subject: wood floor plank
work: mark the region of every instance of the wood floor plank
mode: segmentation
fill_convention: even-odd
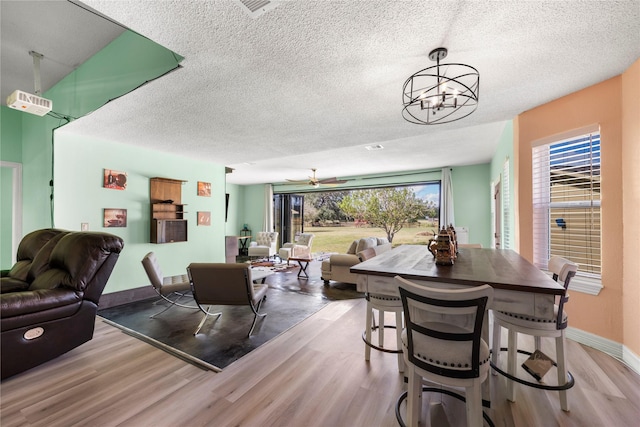
[[[301,323],[231,365],[220,373],[202,370],[132,337],[97,319],[94,340],[48,363],[0,383],[0,423],[3,427],[26,426],[172,426],[320,426],[396,426],[395,403],[405,386],[402,374],[398,373],[396,355],[373,351],[369,362],[364,361],[364,345],[361,338],[364,322],[365,303],[363,299],[333,302]],[[640,415],[640,377],[619,361],[605,354],[567,340],[568,365],[576,380],[576,386],[570,392],[571,413],[560,411],[557,393],[518,386],[516,404],[506,401],[504,377],[492,375],[492,408],[487,410],[497,427],[526,427],[636,425]],[[422,410],[426,417],[432,402],[441,402],[444,412],[453,424],[465,424],[464,405],[451,398],[436,394],[424,396]],[[544,351],[553,354],[553,343],[545,343]],[[531,345],[526,339],[521,339],[524,346]]]

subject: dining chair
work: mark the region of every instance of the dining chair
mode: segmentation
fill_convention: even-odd
[[[482,410],[482,392],[481,385],[487,378],[489,370],[489,346],[482,338],[482,326],[486,310],[493,300],[493,288],[488,285],[475,286],[461,289],[440,289],[414,283],[399,276],[396,276],[403,308],[406,327],[402,334],[402,342],[406,372],[409,382],[407,390],[398,400],[396,415],[401,423],[399,408],[402,399],[407,397],[407,426],[417,426],[420,418],[423,391],[445,393],[455,397],[466,402],[467,426],[482,426],[483,418],[488,419]],[[422,387],[422,379],[445,386],[465,389],[465,397],[436,387]]]
[[[483,413],[482,404],[481,384],[488,378],[490,353],[488,345],[481,337],[484,318],[487,307],[491,305],[493,298],[493,288],[489,285],[484,285],[459,289],[438,289],[414,283],[396,275],[403,307],[406,327],[402,334],[402,342],[408,380],[408,389],[398,400],[396,413],[401,423],[399,407],[402,399],[407,398],[407,426],[418,426],[421,410],[421,397],[423,391],[445,393],[466,401],[467,426],[481,426],[484,418],[489,418]],[[423,379],[442,385],[457,388],[465,388],[465,397],[458,395],[436,387],[422,387]]]
[[[256,284],[253,280],[250,265],[245,263],[230,264],[224,263],[191,263],[186,269],[191,282],[193,295],[198,307],[205,314],[193,335],[198,334],[208,317],[213,316],[219,317],[222,313],[210,313],[211,306],[228,305],[248,305],[254,314],[253,322],[247,336],[251,336],[258,318],[266,316],[266,313],[260,313],[261,306],[266,297],[268,285],[262,283]],[[205,310],[204,306],[208,306]]]
[[[372,348],[379,351],[397,354],[398,360],[398,368],[399,372],[404,372],[404,362],[401,337],[403,326],[403,309],[401,299],[398,297],[366,293],[365,298],[367,302],[366,306],[365,327],[362,338],[365,344],[365,360],[369,361]],[[385,347],[384,340],[384,333],[385,329],[395,329],[396,333],[396,344],[395,348]],[[395,325],[389,325],[385,324],[385,312],[391,312],[395,313]],[[372,332],[378,331],[377,345],[372,340]],[[374,309],[378,312],[378,324],[376,326]]]
[[[507,397],[509,401],[516,402],[514,382],[542,389],[559,391],[562,410],[569,411],[567,392],[574,384],[574,380],[566,366],[565,347],[565,330],[568,324],[568,317],[563,308],[569,298],[566,293],[570,282],[577,272],[578,266],[570,260],[555,256],[549,259],[548,268],[553,275],[553,279],[562,283],[565,289],[565,295],[559,297],[557,302],[554,306],[554,317],[550,319],[545,319],[502,311],[493,310],[493,337],[492,364],[495,373],[499,373],[507,377]],[[524,350],[519,350],[517,344],[518,333],[530,335],[534,337],[535,350],[541,350],[541,337],[555,337],[557,376],[558,386],[548,385],[537,382],[526,381],[516,376],[516,369],[517,353],[532,354]],[[501,327],[508,329],[507,366],[506,374],[499,366],[500,353],[504,350],[501,346]]]
[[[369,362],[370,358],[371,348],[384,352],[390,353],[394,353],[398,355],[398,366],[399,372],[404,372],[404,361],[402,353],[401,335],[403,327],[402,315],[403,311],[402,303],[400,298],[384,295],[365,293],[365,298],[367,302],[366,310],[365,331],[362,337],[365,344],[365,360]],[[396,333],[396,349],[391,349],[384,346],[384,332],[385,328],[395,329]],[[363,262],[376,256],[376,252],[374,248],[368,248],[358,253],[357,255],[360,261]],[[395,325],[385,325],[385,312],[395,312]],[[372,342],[372,332],[378,329],[378,341],[377,345]],[[378,312],[379,325],[376,326],[374,310]]]
[[[192,309],[197,309],[198,307],[194,305],[187,305],[177,302],[191,293],[191,285],[187,274],[168,276],[163,276],[163,274],[156,256],[154,252],[148,252],[141,261],[150,282],[155,292],[164,300],[171,304],[159,312],[150,316],[152,318],[166,311],[175,305],[180,307]]]

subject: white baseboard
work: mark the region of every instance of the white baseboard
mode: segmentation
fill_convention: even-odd
[[[640,357],[625,346],[619,343],[569,326],[566,331],[566,337],[582,344],[599,350],[615,358],[620,360],[637,373],[640,374]]]
[[[640,375],[640,356],[634,353],[627,347],[623,345],[623,361],[633,370]]]

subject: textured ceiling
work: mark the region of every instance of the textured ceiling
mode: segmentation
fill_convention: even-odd
[[[4,101],[8,95],[17,89],[30,93],[35,93],[34,70],[33,58],[29,55],[29,51],[35,51],[45,56],[40,62],[42,93],[46,91],[126,30],[67,1],[10,1],[2,0],[0,4],[1,76],[1,99]]]
[[[254,20],[233,0],[199,1],[123,1],[87,0],[83,3],[185,57],[183,68],[151,83],[64,127],[62,131],[146,147],[219,163],[236,169],[227,182],[242,184],[304,179],[315,166],[319,178],[422,169],[489,162],[506,121],[526,110],[620,74],[640,56],[640,1],[341,1],[325,0],[285,1]],[[480,103],[473,115],[451,124],[424,127],[403,121],[401,114],[401,87],[410,74],[434,64],[426,57],[430,50],[442,46],[450,50],[445,62],[464,62],[480,71]],[[366,151],[365,145],[383,144],[383,151]],[[49,31],[64,32],[63,26],[52,26]]]

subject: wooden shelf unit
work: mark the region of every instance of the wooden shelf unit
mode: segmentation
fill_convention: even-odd
[[[150,178],[151,229],[150,232],[150,239],[151,243],[167,243],[187,241],[187,234],[188,224],[185,215],[187,213],[184,209],[185,205],[181,204],[181,194],[182,186],[185,181],[158,177]],[[168,203],[169,199],[172,203]]]

